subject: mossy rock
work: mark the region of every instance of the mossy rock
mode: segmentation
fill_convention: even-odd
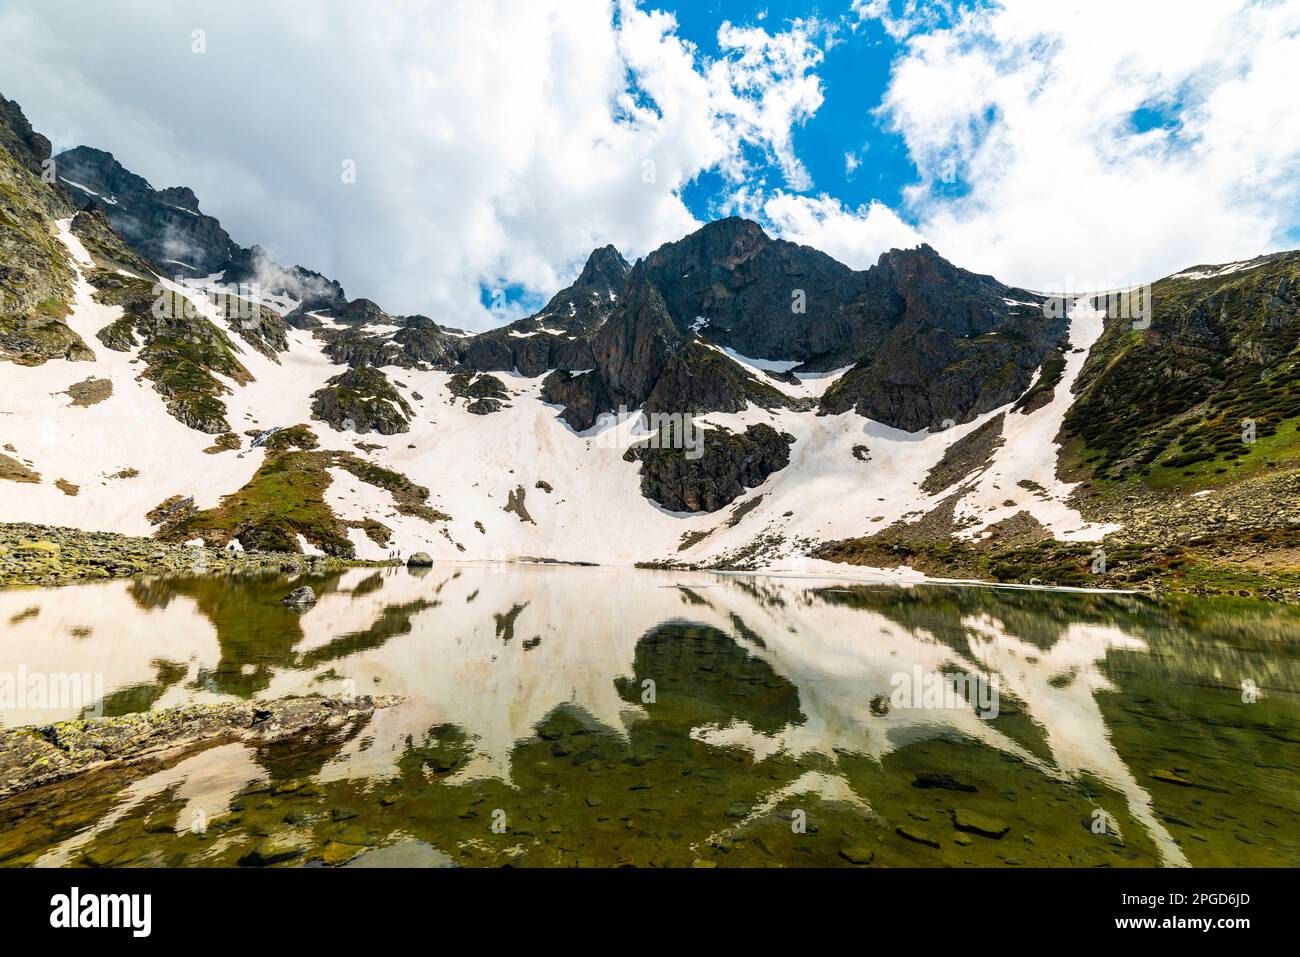
[[[337,431],[353,431],[362,434],[373,432],[389,435],[407,432],[412,411],[410,406],[391,384],[385,374],[377,368],[365,366],[348,370],[330,379],[324,387],[313,394],[312,412],[315,418],[326,422]]]

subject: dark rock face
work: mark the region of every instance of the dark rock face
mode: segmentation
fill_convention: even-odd
[[[0,94],[0,148],[7,150],[14,159],[35,175],[40,176],[43,171],[43,163],[51,156],[51,145],[49,139],[34,131],[17,102],[9,101]]]
[[[316,337],[324,342],[323,351],[332,361],[356,368],[367,366],[379,367],[391,365],[405,367],[413,366],[399,345],[386,336],[370,334],[363,329],[353,329],[337,330],[320,328],[318,323]]]
[[[747,356],[768,359],[822,360],[819,368],[833,368],[833,358],[853,339],[853,324],[861,318],[844,313],[865,287],[865,276],[812,248],[769,238],[756,223],[735,216],[710,223],[680,241],[660,247],[646,258],[642,276],[659,290],[675,326],[686,331],[701,318],[707,318],[706,337]]]
[[[463,373],[452,375],[448,383],[448,389],[454,395],[467,401],[466,410],[474,414],[483,415],[499,411],[510,396],[503,383],[495,377],[487,374],[474,375]]]
[[[350,301],[343,305],[332,307],[327,311],[330,316],[342,322],[358,325],[379,324],[391,322],[391,320],[381,307],[370,299],[359,298]]]
[[[287,336],[288,323],[280,314],[256,302],[225,293],[212,297],[219,314],[227,323],[229,327],[247,343],[272,360],[278,362],[278,354],[287,351],[289,344]]]
[[[449,355],[453,339],[429,318],[421,315],[414,315],[397,319],[404,327],[392,335],[392,340],[400,346],[404,356],[414,364],[422,362],[436,365],[444,363]]]
[[[349,430],[363,434],[373,432],[388,435],[409,431],[409,420],[412,413],[411,407],[389,382],[381,370],[369,366],[349,370],[328,380],[327,386],[313,394],[313,416],[328,423],[335,429],[341,431]]]
[[[755,424],[739,434],[720,429],[704,432],[703,455],[691,460],[685,448],[653,448],[646,444],[631,447],[624,455],[626,461],[641,461],[641,487],[643,494],[671,511],[712,512],[724,507],[743,494],[746,488],[758,487],[772,473],[786,466],[789,461],[789,447],[795,439],[764,424]]]
[[[791,314],[791,290],[818,282],[835,294],[815,297],[821,317],[841,308],[853,288],[853,271],[812,250],[768,239],[755,224],[735,218],[713,223],[680,242],[661,247],[627,273],[626,286],[610,314],[591,340],[598,379],[574,385],[558,378],[552,383],[547,401],[580,403],[565,419],[576,428],[590,427],[599,413],[621,405],[671,412],[738,411],[750,402],[771,408],[796,403],[721,353],[695,341],[698,318],[706,313],[713,317],[707,333],[709,340],[734,345],[743,353],[761,356],[793,347],[792,331],[802,327],[804,316]]]
[[[109,153],[80,145],[55,157],[58,175],[73,197],[105,212],[116,231],[129,245],[166,272],[203,276],[226,269],[240,250],[216,219],[200,212],[194,193],[185,186],[156,190],[145,180],[127,170]]]
[[[601,413],[611,408],[611,400],[599,375],[594,372],[575,374],[562,370],[555,370],[544,380],[541,392],[542,402],[563,406],[560,417],[576,431],[581,432],[593,427]]]
[[[822,410],[835,415],[848,409],[906,431],[941,427],[945,420],[963,422],[1017,398],[1030,386],[1035,372],[1068,331],[1068,319],[1044,317],[1040,296],[1001,285],[990,277],[973,274],[953,266],[924,244],[916,250],[890,250],[867,274],[867,288],[856,305],[883,331],[853,366],[823,397]],[[1033,305],[1010,306],[1004,298]]]
[[[591,335],[602,326],[612,311],[625,285],[630,266],[614,246],[608,245],[592,252],[577,280],[570,286],[555,294],[542,310],[524,322],[581,335]]]
[[[516,326],[512,325],[463,340],[452,347],[460,366],[466,369],[480,372],[499,371],[507,372],[517,370],[522,376],[533,377],[544,374],[550,369],[580,370],[593,367],[594,360],[590,346],[586,339],[567,335],[556,335],[543,332],[518,333]]]
[[[639,406],[650,394],[656,382],[672,356],[687,340],[687,336],[675,326],[661,295],[653,284],[643,281],[634,268],[624,297],[595,338],[593,348],[599,372],[611,397],[631,407]]]
[[[462,369],[482,372],[518,370],[521,375],[535,377],[553,369],[578,371],[591,368],[596,364],[589,339],[606,321],[615,308],[626,281],[629,265],[612,245],[593,251],[578,278],[572,285],[555,294],[537,314],[493,330],[457,341],[451,349]]]
[[[1011,401],[1027,388],[1038,365],[1036,351],[1020,343],[996,342],[968,345],[935,332],[926,332],[899,342],[870,362],[860,363],[847,373],[823,396],[822,411],[836,415],[851,408],[859,414],[909,432],[941,428],[945,422],[959,423]]]
[[[312,317],[303,314],[302,318],[316,329],[316,338],[324,343],[323,350],[333,361],[354,367],[369,366],[395,366],[403,368],[448,368],[453,362],[454,339],[424,315],[387,319],[402,327],[390,334],[372,332],[364,322],[345,329],[326,329]]]
[[[613,311],[591,340],[605,402],[662,411],[735,411],[751,403],[768,407],[801,405],[725,356],[706,349],[697,339],[757,358],[802,362],[801,372],[854,366],[822,399],[821,411],[836,414],[848,409],[908,431],[964,421],[1019,397],[1066,332],[1068,320],[1044,318],[1040,297],[954,267],[928,246],[885,253],[871,270],[856,271],[811,248],[769,238],[756,223],[734,217],[713,222],[680,241],[662,246],[632,268]],[[590,402],[602,391],[593,383],[584,383],[578,397]],[[590,409],[575,410],[570,424],[594,422]]]
[[[693,340],[674,353],[663,369],[644,404],[645,412],[692,413],[715,411],[728,412],[742,411],[750,403],[766,408],[812,408],[812,404],[792,399],[752,374],[722,353]]]
[[[485,415],[500,411],[504,404],[499,400],[491,398],[481,398],[471,402],[466,406],[466,410],[472,414],[479,415]]]
[[[285,316],[287,324],[293,328],[301,330],[317,330],[323,327],[321,320],[311,315],[305,310],[299,308],[292,311]]]

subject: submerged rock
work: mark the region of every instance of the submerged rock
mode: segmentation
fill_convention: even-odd
[[[258,844],[238,860],[237,864],[242,867],[262,867],[284,862],[301,856],[304,852],[303,841],[288,835],[275,835]]]
[[[313,859],[317,859],[329,866],[340,866],[355,858],[367,850],[366,846],[329,841]]]
[[[295,589],[282,599],[282,604],[301,609],[305,608],[316,603],[317,598],[313,590],[308,586],[302,586]]]
[[[993,839],[1001,839],[1011,828],[1006,822],[964,809],[953,810],[953,825],[956,830],[974,834]]]
[[[423,841],[410,839],[389,846],[370,849],[349,860],[344,866],[360,868],[448,868],[456,866],[453,860],[444,852]]]
[[[912,786],[921,789],[938,789],[970,793],[975,793],[978,789],[974,786],[960,780],[948,773],[936,772],[923,772],[916,774]]]
[[[0,797],[74,776],[112,762],[130,762],[182,748],[219,741],[242,740],[264,742],[281,740],[297,735],[343,727],[332,719],[341,717],[343,725],[368,719],[374,709],[392,706],[402,700],[397,697],[374,697],[316,696],[290,697],[261,702],[187,705],[113,717],[64,721],[41,727],[31,726],[0,730]]]
[[[850,846],[839,850],[839,856],[846,861],[852,864],[859,865],[870,865],[874,860],[875,855],[873,849],[859,845]]]
[[[918,829],[910,825],[899,825],[895,830],[896,834],[911,842],[921,844],[933,848],[938,849],[940,845],[939,841],[928,833]]]

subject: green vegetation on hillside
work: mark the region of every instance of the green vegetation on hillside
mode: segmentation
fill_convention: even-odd
[[[26,365],[39,365],[50,359],[89,360],[95,356],[81,338],[63,321],[68,314],[74,273],[66,250],[56,235],[55,221],[72,213],[63,197],[0,146],[0,360]]]
[[[1078,385],[1078,397],[1065,420],[1064,436],[1071,441],[1075,462],[1103,481],[1141,479],[1151,487],[1209,488],[1272,469],[1295,468],[1300,462],[1296,425],[1300,410],[1300,252],[1272,257],[1258,267],[1212,278],[1170,278],[1154,284],[1151,328],[1134,329],[1132,319],[1112,318],[1086,361]]]
[[[1189,541],[1157,545],[1064,542],[1048,539],[1032,543],[1002,545],[953,539],[923,541],[885,533],[869,537],[827,543],[814,553],[815,557],[856,565],[880,567],[908,566],[926,575],[1014,584],[1095,588],[1149,589],[1200,594],[1238,595],[1300,601],[1300,563],[1270,567],[1254,562],[1254,556],[1296,547],[1294,533],[1283,530],[1258,531],[1226,532]]]
[[[143,375],[154,383],[154,387],[167,401],[168,413],[189,427],[214,436],[230,431],[222,396],[232,392],[215,374],[222,375],[242,385],[252,381],[252,376],[239,361],[229,336],[204,317],[187,297],[159,290],[151,280],[97,270],[88,277],[97,290],[95,299],[105,304],[122,306],[124,316],[100,330],[97,336],[104,345],[117,351],[129,351],[138,341],[143,343],[138,355],[145,363]]]
[[[313,394],[312,412],[315,418],[326,422],[338,431],[353,431],[363,434],[374,432],[390,435],[409,431],[412,408],[388,380],[382,370],[368,366],[350,369],[329,379],[326,385]]]
[[[191,509],[171,510],[168,518],[162,521],[158,537],[174,542],[202,538],[209,545],[223,547],[234,539],[246,550],[301,552],[298,536],[330,556],[352,558],[356,551],[346,532],[350,528],[359,528],[380,545],[388,542],[392,531],[374,519],[356,522],[341,521],[324,498],[333,480],[328,469],[340,467],[366,483],[389,491],[399,512],[434,522],[450,518],[425,504],[429,491],[401,474],[366,461],[348,452],[319,450],[316,436],[303,424],[274,433],[265,443],[266,458],[251,480],[239,490],[224,497],[217,507],[199,511]]]

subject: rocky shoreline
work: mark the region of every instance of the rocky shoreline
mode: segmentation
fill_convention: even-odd
[[[986,540],[964,541],[951,537],[951,528],[941,523],[898,523],[872,536],[821,543],[812,549],[813,557],[845,564],[882,568],[909,567],[927,576],[1002,584],[1061,586],[1249,597],[1300,604],[1300,554],[1293,506],[1274,501],[1270,521],[1241,522],[1238,511],[1228,511],[1228,526],[1215,523],[1223,505],[1187,499],[1186,508],[1138,507],[1123,528],[1100,543],[1106,562],[1097,563],[1099,544],[1056,541],[1039,528],[1021,528],[1009,522]],[[329,572],[352,567],[385,567],[396,564],[281,552],[245,552],[195,547],[118,534],[22,523],[0,524],[0,587],[49,586],[143,575],[228,575],[270,573],[299,574]],[[732,558],[716,562],[694,563],[667,560],[638,562],[636,567],[679,570],[762,571],[762,563]],[[433,562],[423,552],[411,557],[411,565]]]
[[[23,585],[49,586],[150,574],[228,574],[271,571],[296,573],[329,571],[352,567],[386,566],[392,563],[278,552],[247,552],[198,547],[106,532],[92,532],[73,528],[19,523],[0,524],[0,587]]]
[[[129,763],[200,745],[244,740],[268,743],[314,732],[342,732],[369,718],[373,711],[398,704],[401,697],[337,696],[284,697],[270,701],[188,705],[112,717],[58,722],[50,725],[0,729],[0,798],[65,779],[114,764]]]
[[[1258,598],[1300,604],[1300,470],[1287,470],[1196,493],[1093,482],[1080,485],[1071,501],[1087,520],[1121,526],[1098,542],[1058,541],[1025,511],[990,528],[987,535],[972,539],[959,538],[950,498],[917,521],[899,521],[873,535],[824,543],[811,552],[815,557],[851,565],[890,568],[905,565],[927,576],[1006,584],[1055,585]]]

